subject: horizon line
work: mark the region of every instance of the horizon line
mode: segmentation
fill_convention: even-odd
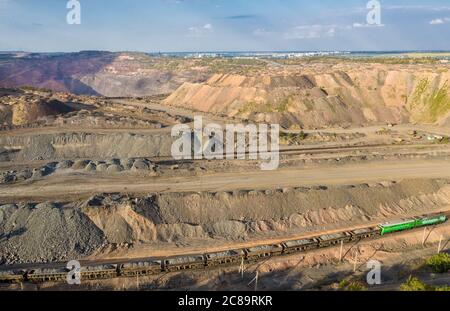
[[[80,49],[82,50],[64,51],[36,51],[14,50],[0,50],[0,53],[21,53],[40,54],[63,53],[71,53],[92,52],[125,53],[135,53],[158,54],[173,54],[177,53],[181,54],[192,53],[214,53],[218,54],[223,53],[289,53],[409,53],[417,53],[421,52],[426,53],[435,53],[450,52],[450,48],[449,50],[265,50],[267,51],[261,50],[262,51],[254,50],[230,50],[228,51],[212,50],[184,51],[152,51],[130,50],[118,50],[114,51],[108,50],[84,49],[86,50]]]

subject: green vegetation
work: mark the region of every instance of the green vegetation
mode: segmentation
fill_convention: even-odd
[[[154,66],[158,69],[163,69],[173,71],[183,70],[183,65],[181,61],[178,59],[170,59],[165,63],[159,63]]]
[[[244,74],[256,73],[267,67],[267,63],[264,61],[256,59],[237,59],[215,58],[186,58],[170,57],[152,58],[145,56],[137,57],[137,60],[144,68],[170,71],[177,72],[190,70],[195,67],[203,67],[212,73],[225,73]]]
[[[425,92],[428,87],[429,83],[428,79],[423,79],[421,80],[420,80],[413,94],[413,105],[415,105],[419,103],[425,93]]]
[[[429,95],[427,95],[427,91],[430,86],[430,82],[426,79],[422,79],[418,84],[413,94],[412,101],[412,107],[416,107],[422,103],[425,105],[426,111],[422,118],[424,121],[435,122],[443,115],[450,110],[450,100],[449,93],[450,89],[447,80],[443,85],[443,86]]]
[[[352,62],[368,63],[391,64],[433,64],[439,61],[435,58],[431,57],[416,58],[402,57],[377,57],[375,58],[351,58]]]
[[[429,109],[432,119],[432,121],[437,121],[438,117],[450,110],[450,99],[448,95],[449,93],[448,81],[445,81],[444,85],[431,96]]]
[[[293,101],[293,95],[291,95],[287,97],[283,99],[283,100],[275,110],[275,111],[280,113],[287,112]]]
[[[441,287],[435,287],[435,291],[442,291],[449,292],[450,290],[450,286],[443,286]]]
[[[36,87],[28,85],[23,85],[25,86],[21,86],[20,89],[27,91],[39,92],[52,93],[52,91],[51,89]]]
[[[267,63],[261,60],[255,59],[232,59],[214,58],[212,59],[206,59],[199,61],[198,65],[200,66],[209,67],[210,71],[214,73],[229,73],[235,74],[246,75],[259,72],[267,67]]]
[[[407,281],[400,286],[400,290],[403,291],[432,291],[433,289],[432,287],[427,285],[421,281],[417,278],[410,276]]]
[[[367,288],[362,282],[358,281],[356,281],[342,280],[339,284],[339,289],[347,291],[366,291],[367,289]]]
[[[444,137],[437,143],[442,144],[450,144],[450,138],[448,137]]]
[[[273,104],[267,103],[259,103],[251,101],[252,102],[247,102],[239,111],[239,113],[249,113],[254,112],[265,113],[269,113],[276,112],[276,111],[272,105]]]
[[[298,143],[304,140],[308,137],[308,134],[302,131],[299,133],[286,133],[284,132],[280,133],[280,143],[283,144],[287,144],[289,145]]]
[[[354,57],[332,56],[321,56],[311,57],[297,58],[276,60],[280,63],[286,65],[298,65],[304,63],[321,62],[329,62],[336,63],[340,62],[363,63],[392,64],[392,65],[399,64],[434,64],[440,61],[437,57],[410,57],[406,55],[402,55],[395,57],[391,56],[365,57]]]
[[[258,113],[275,113],[273,112],[283,113],[287,112],[293,101],[293,95],[291,95],[283,99],[280,104],[277,104],[269,102],[257,102],[251,101],[246,103],[239,111],[241,113],[257,112]]]
[[[449,271],[450,269],[450,255],[446,253],[441,253],[430,258],[426,261],[426,265],[430,267],[435,273],[445,273]]]
[[[400,286],[400,290],[403,291],[450,291],[450,286],[443,286],[441,287],[428,285],[423,282],[417,278],[415,277],[410,276],[407,281]]]
[[[404,55],[407,55],[409,57],[422,58],[427,57],[425,58],[432,57],[440,57],[438,58],[446,57],[450,57],[450,53],[446,52],[415,52],[413,53],[408,53]]]

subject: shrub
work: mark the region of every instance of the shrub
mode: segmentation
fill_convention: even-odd
[[[47,93],[51,93],[52,91],[51,89],[45,88],[36,87],[29,85],[24,85],[20,87],[22,90],[29,91],[34,91],[38,92],[38,91]]]
[[[426,265],[430,267],[435,273],[445,273],[450,270],[450,255],[446,253],[441,253],[430,258],[426,261]]]
[[[308,134],[303,131],[301,131],[301,132],[297,134],[295,133],[281,133],[280,135],[280,139],[281,143],[286,144],[284,143],[290,144],[294,144],[303,141],[308,138]]]
[[[441,144],[448,144],[450,143],[450,139],[449,137],[445,137],[443,138],[438,142]]]
[[[431,291],[434,289],[432,288],[421,281],[417,278],[410,276],[407,281],[400,286],[400,290],[403,291]]]
[[[450,286],[446,286],[438,287],[428,285],[421,281],[417,278],[410,276],[408,280],[404,283],[401,285],[400,289],[403,291],[450,291]]]
[[[341,290],[350,291],[366,291],[367,289],[367,288],[362,282],[358,281],[353,281],[343,280],[339,283],[339,287]]]

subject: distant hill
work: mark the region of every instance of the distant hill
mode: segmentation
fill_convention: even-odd
[[[169,61],[153,58],[146,54],[140,53],[117,53],[94,51],[85,51],[77,53],[25,53],[21,52],[0,54],[0,87],[15,87],[30,86],[49,89],[60,92],[70,92],[76,94],[112,96],[113,97],[155,95],[170,93],[184,82],[189,81],[197,81],[205,78],[205,74],[202,69],[192,69],[188,67],[178,68]]]
[[[195,57],[191,58],[151,56],[147,54],[130,52],[117,53],[93,51],[86,51],[77,53],[53,53],[49,54],[21,53],[0,54],[0,87],[16,87],[29,86],[82,95],[100,95],[112,97],[131,97],[170,94],[162,103],[207,112],[224,114],[260,122],[278,123],[285,128],[321,128],[333,126],[345,126],[416,122],[450,125],[450,64],[430,58],[416,59],[385,58],[375,59],[357,59],[316,57],[312,58],[278,59]]]

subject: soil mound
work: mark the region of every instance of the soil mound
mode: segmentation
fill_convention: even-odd
[[[77,258],[88,255],[104,246],[104,241],[116,245],[161,245],[165,243],[175,242],[181,245],[200,246],[206,243],[225,241],[252,241],[270,237],[291,235],[363,224],[368,221],[382,223],[423,214],[430,214],[450,205],[450,180],[440,180],[418,179],[369,185],[365,184],[345,186],[302,188],[258,191],[242,191],[211,193],[175,193],[153,194],[146,197],[131,198],[120,194],[101,194],[81,202],[73,202],[64,206],[50,203],[24,206],[6,205],[0,207],[0,250],[8,262],[51,261]]]
[[[1,241],[0,246],[1,252],[10,263],[18,261],[23,262],[36,262],[57,261],[80,258],[89,255],[94,251],[102,247],[105,243],[103,232],[97,228],[89,218],[78,210],[74,209],[65,209],[55,204],[47,203],[42,204],[22,206],[13,205],[1,206],[0,210],[3,216],[0,226]]]
[[[450,109],[450,91],[449,86],[450,72],[444,69],[433,72],[424,67],[371,64],[358,64],[352,67],[331,67],[327,70],[314,71],[312,65],[304,71],[308,74],[300,75],[295,72],[289,72],[282,75],[263,75],[255,77],[242,75],[220,74],[213,75],[209,80],[203,83],[195,83],[187,82],[182,85],[165,100],[164,104],[185,107],[206,112],[225,114],[259,122],[278,123],[286,128],[324,128],[336,126],[355,126],[379,124],[388,122],[395,123],[419,122],[424,123],[446,123]]]
[[[12,125],[19,126],[29,124],[35,122],[41,118],[63,114],[75,111],[75,109],[69,105],[56,99],[50,98],[51,93],[45,94],[40,93],[29,92],[18,96],[12,95],[0,97],[0,124],[5,125]]]

